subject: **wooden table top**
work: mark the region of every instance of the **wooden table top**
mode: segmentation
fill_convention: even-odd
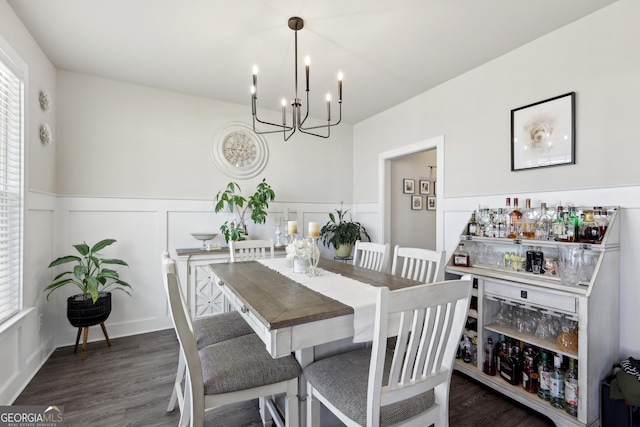
[[[352,307],[318,293],[255,261],[235,263],[216,263],[209,266],[224,286],[228,286],[250,311],[259,318],[269,330],[273,330],[340,316],[353,314]],[[375,286],[386,286],[392,290],[415,285],[419,282],[384,273],[377,272],[321,257],[320,265],[323,269]]]

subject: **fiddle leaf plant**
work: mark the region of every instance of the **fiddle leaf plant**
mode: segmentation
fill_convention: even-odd
[[[73,245],[79,255],[68,255],[57,258],[49,264],[49,268],[68,263],[76,263],[72,270],[62,272],[55,277],[52,283],[45,288],[48,300],[51,293],[63,286],[70,284],[77,286],[86,300],[90,294],[94,304],[98,299],[101,293],[110,289],[120,290],[131,296],[131,285],[120,278],[118,272],[105,266],[117,265],[128,266],[126,262],[119,259],[103,258],[98,252],[117,241],[113,239],[105,239],[90,247],[85,243]]]
[[[270,202],[275,200],[275,193],[270,185],[264,179],[257,185],[255,193],[246,198],[240,194],[241,190],[240,186],[235,182],[229,182],[225,188],[220,190],[214,198],[214,209],[216,213],[226,209],[228,211],[236,215],[236,220],[231,222],[227,221],[220,227],[221,232],[225,237],[227,243],[231,240],[237,241],[243,238],[247,233],[246,214],[250,211],[250,218],[256,224],[264,224],[268,213],[267,210]]]

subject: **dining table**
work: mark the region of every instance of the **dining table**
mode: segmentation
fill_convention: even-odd
[[[327,346],[335,353],[366,345],[372,340],[376,304],[379,287],[386,287],[392,290],[418,285],[419,282],[383,272],[379,272],[326,258],[320,258],[318,274],[295,273],[288,260],[283,258],[231,263],[213,263],[209,265],[213,280],[222,290],[229,305],[237,310],[262,340],[272,357],[282,357],[293,353],[303,368],[317,359],[322,358],[320,349]],[[306,382],[301,377],[299,395],[301,426],[305,421]]]

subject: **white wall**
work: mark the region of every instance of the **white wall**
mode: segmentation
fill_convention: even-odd
[[[43,89],[48,91],[56,102],[55,69],[16,16],[5,0],[0,1],[0,46],[9,46],[26,68],[24,97],[26,101],[24,154],[26,162],[24,174],[25,180],[23,301],[24,311],[15,321],[9,321],[0,326],[0,404],[10,404],[54,349],[54,330],[50,324],[43,322],[40,329],[39,317],[50,318],[55,306],[45,302],[42,291],[43,285],[49,277],[46,267],[54,254],[55,198],[49,195],[32,193],[28,189],[37,188],[48,193],[54,189],[55,160],[55,150],[53,145],[44,145],[40,142],[38,129],[41,124],[48,124],[55,133],[55,110],[46,113],[41,110],[38,101],[39,91]]]
[[[640,233],[637,190],[640,179],[640,170],[636,165],[640,147],[633,141],[636,133],[635,118],[640,108],[640,57],[636,41],[640,39],[640,1],[620,0],[612,5],[397,106],[354,126],[354,174],[360,178],[354,181],[354,202],[368,205],[377,200],[377,169],[371,167],[379,154],[440,135],[445,135],[443,162],[437,164],[444,174],[444,186],[438,186],[439,207],[443,210],[444,247],[450,253],[455,247],[458,235],[471,212],[477,205],[503,207],[505,197],[531,198],[534,206],[544,200],[552,205],[559,200],[587,205],[619,205],[624,208],[621,218],[621,248],[620,355],[640,355],[640,346],[634,326],[640,323],[640,312],[636,309],[640,293],[635,279],[640,275],[640,249],[637,239]],[[510,110],[571,91],[576,91],[576,165],[515,172],[510,172]]]

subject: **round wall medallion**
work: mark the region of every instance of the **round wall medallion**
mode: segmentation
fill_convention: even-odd
[[[46,112],[50,110],[52,107],[53,102],[51,97],[49,93],[45,90],[41,90],[39,94],[39,102],[42,110]]]
[[[226,175],[233,178],[246,179],[254,177],[260,173],[266,165],[268,160],[268,148],[265,139],[260,135],[255,134],[250,126],[244,123],[238,122],[232,122],[224,126],[217,132],[211,145],[211,155],[214,162],[219,169]]]
[[[40,139],[42,143],[47,144],[51,144],[53,141],[53,136],[51,131],[48,125],[44,124],[40,126],[39,131]]]

